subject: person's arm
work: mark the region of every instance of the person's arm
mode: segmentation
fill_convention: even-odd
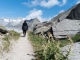
[[[27,25],[27,31],[28,29],[28,23]]]
[[[23,30],[23,25],[25,24],[22,24],[22,28]]]

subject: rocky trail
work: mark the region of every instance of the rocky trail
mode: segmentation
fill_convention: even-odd
[[[19,40],[18,40],[14,43],[12,45],[12,47],[11,47],[9,52],[7,53],[3,53],[3,56],[0,57],[0,60],[35,60],[33,48],[28,39],[28,35],[25,36],[27,37],[20,37]]]

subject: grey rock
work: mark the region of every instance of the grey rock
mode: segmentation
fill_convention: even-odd
[[[29,26],[28,31],[33,31],[33,29],[36,25],[40,23],[39,19],[37,18],[33,18],[35,19],[27,20],[28,26],[28,28]]]
[[[64,46],[66,47],[61,48],[61,53],[63,53],[64,57],[67,53],[68,50],[69,52],[70,46],[71,46],[71,50],[69,56],[68,54],[68,59],[71,60],[80,60],[80,42],[76,42],[78,43],[73,43],[75,44]]]
[[[76,20],[64,19],[64,20],[59,23],[58,22],[55,26],[54,24],[52,28],[53,28],[53,31],[54,37],[59,38],[65,38],[69,35],[70,36],[74,35],[80,31],[80,27],[79,23],[80,25],[80,20]]]
[[[52,22],[46,22],[48,21],[44,22],[43,22],[36,25],[33,30],[33,33],[36,34],[43,32],[43,33],[49,31],[52,25],[53,25]]]
[[[79,32],[80,32],[80,3],[74,6],[68,10],[60,14],[52,19],[51,22],[55,23],[54,24],[52,27],[53,29],[53,33],[55,38],[67,38],[68,35],[72,36],[73,35],[74,35]]]
[[[2,34],[6,34],[8,32],[7,29],[2,26],[0,26],[0,33]]]

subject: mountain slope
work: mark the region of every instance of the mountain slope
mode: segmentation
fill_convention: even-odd
[[[67,38],[67,36],[72,36],[79,32],[80,32],[80,3],[74,6],[68,10],[60,14],[51,20],[54,24],[52,27],[53,29],[53,33],[55,38]]]
[[[33,29],[35,25],[40,23],[39,19],[38,18],[34,18],[34,19],[29,20],[29,23],[27,20],[28,23],[29,31],[33,31]]]
[[[71,8],[66,11],[62,13],[61,13],[49,21],[57,23],[65,19],[70,19],[75,20],[73,19],[80,20],[80,3],[78,4],[77,4]]]

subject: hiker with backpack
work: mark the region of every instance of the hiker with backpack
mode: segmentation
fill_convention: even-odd
[[[23,37],[27,36],[26,35],[26,31],[28,30],[28,25],[26,21],[27,20],[25,20],[22,26],[23,33]]]

